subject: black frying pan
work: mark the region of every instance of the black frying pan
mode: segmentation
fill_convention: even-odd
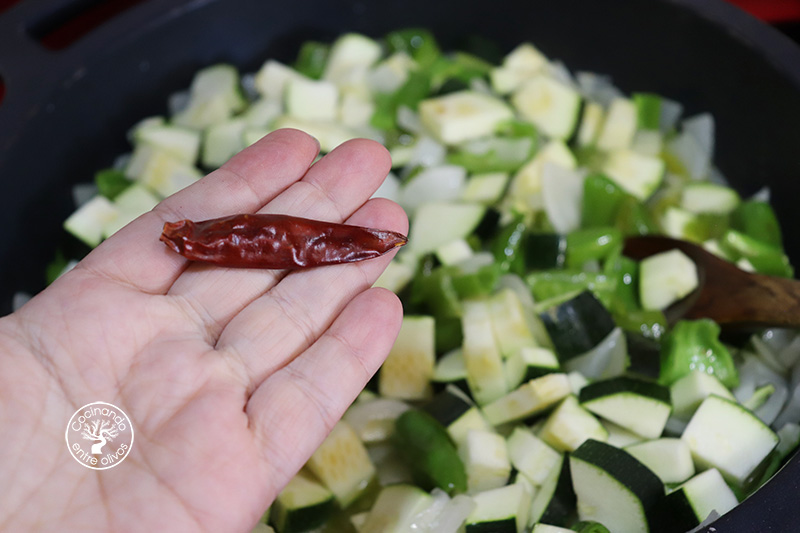
[[[60,225],[72,210],[71,185],[91,179],[95,170],[110,165],[116,155],[129,149],[124,132],[142,116],[164,113],[169,93],[187,87],[196,69],[218,61],[233,62],[244,71],[257,69],[268,56],[291,62],[300,43],[307,39],[331,40],[345,29],[377,36],[397,27],[422,26],[432,29],[445,47],[460,47],[476,35],[498,43],[502,52],[523,41],[532,41],[551,57],[563,60],[571,69],[609,73],[624,91],[654,91],[684,103],[688,114],[705,111],[713,113],[717,126],[716,159],[721,170],[745,195],[768,185],[785,232],[787,252],[796,264],[800,259],[800,239],[793,231],[799,221],[800,173],[800,50],[776,32],[720,0],[495,0],[472,5],[457,1],[404,0],[400,1],[330,0],[274,3],[262,0],[151,0],[136,5],[62,51],[47,51],[37,39],[64,16],[91,2],[76,0],[23,0],[0,17],[0,75],[7,88],[0,106],[0,189],[3,205],[0,215],[0,314],[8,313],[12,294],[19,290],[35,292],[43,287],[44,269],[57,246],[71,246]],[[796,458],[765,487],[706,531],[751,533],[797,531],[800,514],[800,461]]]

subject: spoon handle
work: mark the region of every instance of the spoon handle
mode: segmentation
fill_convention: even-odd
[[[718,265],[717,268],[732,269],[730,275],[706,275],[705,283],[698,297],[686,314],[686,318],[711,318],[724,326],[800,328],[800,282],[795,280],[744,272],[730,264]]]

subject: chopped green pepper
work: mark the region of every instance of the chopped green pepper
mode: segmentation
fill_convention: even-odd
[[[661,358],[661,367],[659,382],[665,385],[670,385],[676,380],[693,371],[702,372],[713,375],[729,388],[737,387],[739,381],[738,374],[732,356],[726,347],[719,341],[720,326],[710,319],[680,320],[667,335],[662,345]]]

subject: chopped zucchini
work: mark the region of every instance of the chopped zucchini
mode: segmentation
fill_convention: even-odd
[[[405,316],[397,338],[379,373],[379,391],[381,395],[388,397],[409,400],[421,400],[430,398],[432,391],[431,379],[433,375],[435,359],[435,343],[434,339],[435,325],[433,317],[427,316]]]
[[[604,441],[608,440],[608,432],[594,415],[579,404],[577,397],[571,395],[566,397],[556,409],[549,415],[541,429],[538,436],[549,445],[557,450],[570,452],[575,450],[588,439]]]
[[[297,533],[310,530],[320,526],[326,521],[335,508],[335,500],[332,492],[324,486],[306,470],[302,470],[292,478],[280,493],[271,507],[270,514],[270,521],[279,533]]]
[[[681,438],[689,446],[696,465],[700,469],[716,468],[730,484],[736,487],[746,487],[760,473],[758,468],[766,466],[766,460],[778,443],[778,436],[750,411],[735,402],[712,395],[705,399],[692,417]]]
[[[573,484],[577,498],[578,519],[598,521],[616,533],[634,533],[650,531],[652,517],[664,497],[664,488],[660,479],[645,466],[625,451],[599,441],[587,440],[570,455],[570,468]]]
[[[581,389],[579,398],[582,405],[591,412],[644,437],[652,439],[661,436],[671,411],[670,396],[669,389],[656,383],[628,377],[618,377],[588,384]]]
[[[363,492],[376,473],[375,468],[368,455],[366,448],[352,427],[344,421],[339,421],[308,461],[306,466],[334,495],[340,506],[346,507],[358,498]]]

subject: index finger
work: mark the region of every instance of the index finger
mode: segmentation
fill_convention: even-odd
[[[85,258],[82,264],[107,277],[127,284],[147,293],[164,294],[186,267],[187,260],[171,252],[158,240],[165,222],[184,218],[207,219],[237,213],[255,212],[304,175],[318,154],[319,146],[314,138],[298,130],[285,129],[273,132],[235,156],[219,169],[202,178],[197,182],[165,199],[152,211],[143,215],[108,239]]]

